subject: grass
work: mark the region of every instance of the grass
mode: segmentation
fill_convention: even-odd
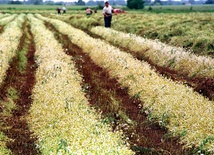
[[[4,117],[8,117],[12,115],[13,109],[14,111],[17,107],[15,104],[15,100],[18,99],[18,93],[16,89],[11,87],[7,90],[7,97],[6,101],[2,101],[1,105],[3,108],[3,110],[1,114],[0,115]]]
[[[20,72],[24,72],[26,68],[27,59],[26,56],[26,50],[24,49],[20,51],[19,50],[18,55],[19,62],[18,67]]]
[[[161,13],[175,13],[194,12],[214,12],[214,5],[194,5],[190,6],[180,5],[168,5],[164,6],[145,6],[145,8],[141,10],[130,10],[125,6],[121,8],[125,10],[126,10],[130,13],[142,13],[146,12]],[[56,8],[59,7],[60,7],[61,9],[62,5],[29,5],[25,4],[20,5],[12,4],[2,4],[4,5],[0,5],[0,8],[1,12],[9,12],[7,13],[14,12],[37,12],[37,13],[41,11],[45,12],[48,11],[54,11],[56,14]],[[85,10],[87,6],[72,6],[68,5],[66,6],[67,10],[67,13],[80,13],[77,11],[85,11]],[[101,11],[98,6],[89,6],[93,9],[95,7],[97,7],[99,12]],[[117,7],[119,6],[115,6],[113,7]],[[149,9],[150,7],[150,11]]]
[[[214,5],[193,5],[189,6],[185,5],[166,5],[162,6],[146,6],[144,9],[148,11],[149,11],[149,7],[151,8],[150,12],[159,13],[176,13],[193,12],[214,12]]]
[[[17,52],[18,58],[18,68],[21,73],[25,73],[24,72],[26,68],[27,62],[27,58],[26,56],[28,48],[30,35],[27,31],[28,31],[26,24],[25,26],[24,27],[23,34],[20,40],[19,49],[18,47],[19,51]],[[24,23],[25,25],[26,23],[26,22]]]
[[[8,149],[6,147],[6,143],[9,139],[1,132],[0,133],[0,154],[5,155],[10,155],[13,153]]]
[[[12,113],[17,107],[14,100],[18,99],[18,94],[17,90],[12,87],[8,88],[6,96],[8,97],[4,100],[0,100],[0,106],[2,109],[1,114],[0,112],[1,121],[0,126],[1,130],[8,130],[8,128],[5,122],[8,118],[12,116]],[[0,132],[0,154],[5,155],[11,155],[11,151],[7,148],[6,143],[10,141],[10,139],[2,132]]]

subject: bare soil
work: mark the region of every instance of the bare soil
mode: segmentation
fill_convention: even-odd
[[[3,32],[4,26],[0,26],[0,34]]]

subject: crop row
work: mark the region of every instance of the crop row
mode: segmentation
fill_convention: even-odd
[[[7,24],[12,21],[16,16],[17,18],[17,15],[15,14],[11,15],[6,15],[1,17],[4,17],[0,19],[0,26],[3,26]]]
[[[42,154],[118,154],[133,154],[131,150],[129,150],[125,143],[121,138],[121,133],[119,132],[114,133],[110,131],[110,127],[102,123],[101,120],[100,115],[96,113],[93,109],[89,107],[89,104],[83,92],[80,84],[82,80],[69,56],[64,53],[64,50],[54,37],[52,32],[46,29],[43,22],[32,15],[27,15],[31,25],[31,30],[34,36],[36,48],[35,56],[38,67],[36,74],[36,84],[33,90],[33,103],[30,112],[29,121],[31,130],[39,137],[38,146]]]
[[[10,15],[8,14],[4,14],[0,13],[0,19],[4,18],[5,17]]]
[[[180,141],[185,144],[186,149],[187,148],[195,146],[202,150],[214,151],[214,134],[213,130],[214,126],[214,116],[213,114],[214,106],[213,102],[195,92],[190,88],[181,84],[176,83],[157,74],[146,62],[142,62],[134,59],[132,55],[125,53],[114,47],[99,39],[94,39],[82,31],[75,28],[66,23],[59,20],[42,17],[41,15],[36,15],[41,19],[53,24],[58,31],[70,38],[72,43],[76,44],[83,49],[84,52],[87,53],[96,64],[108,70],[111,77],[116,77],[123,87],[129,88],[129,94],[132,96],[139,97],[140,100],[144,102],[144,110],[148,115],[149,119],[157,121],[162,126],[168,128],[170,133],[175,136],[181,136]]]
[[[3,80],[4,80],[6,72],[9,66],[9,63],[16,53],[16,50],[19,44],[19,40],[22,34],[21,28],[24,21],[24,15],[22,14],[15,18],[18,15],[14,15],[8,16],[0,20],[0,24],[2,25],[8,24],[5,26],[4,28],[4,32],[0,35],[0,85],[1,85]],[[6,147],[6,142],[8,139],[1,131],[0,134],[0,154],[2,154],[6,155],[11,153]],[[7,24],[7,23],[13,19],[14,17],[15,19],[15,20]]]
[[[16,53],[16,50],[19,44],[19,40],[22,34],[21,28],[24,21],[24,16],[25,15],[21,14],[13,21],[9,23],[5,26],[4,31],[0,36],[0,74],[0,84],[1,84],[3,80],[7,69],[8,69],[10,60],[13,58]],[[7,21],[5,18],[4,23],[10,22],[8,21],[10,20],[16,16],[17,15],[13,15],[9,17],[8,16]]]
[[[179,72],[189,76],[190,77],[194,76],[201,77],[214,77],[214,60],[211,58],[203,56],[197,56],[180,48],[176,48],[165,44],[158,41],[151,40],[136,36],[136,35],[124,33],[111,29],[107,29],[103,27],[99,26],[101,27],[95,27],[91,29],[92,32],[98,35],[117,46],[120,46],[129,50],[133,52],[142,57],[148,57],[151,61],[159,66],[166,67],[168,67],[173,70],[179,71]]]

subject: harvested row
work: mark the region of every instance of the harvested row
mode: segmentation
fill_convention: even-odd
[[[10,40],[14,35],[15,34],[10,34],[13,30],[13,28],[15,28],[10,26],[15,26],[17,31],[17,35],[16,33],[15,37],[21,37],[21,25],[18,25],[18,18],[20,18],[23,22],[23,18],[21,14],[16,20],[6,26],[5,25],[4,31],[5,31],[4,33],[0,35],[0,86],[5,77],[6,71],[7,70],[9,66],[9,62],[13,57],[15,54],[15,52],[13,51],[17,46],[18,48],[18,42],[17,42],[13,40],[12,39]],[[7,143],[9,140],[9,139],[1,130],[0,132],[0,154],[8,155],[12,153],[11,152],[7,147]],[[3,18],[0,19],[0,25],[4,25],[17,16],[17,15],[6,16],[6,15],[1,14]],[[12,106],[9,104],[6,105],[8,106],[3,107],[3,104],[1,100],[0,108],[2,112],[9,110],[6,108]],[[12,46],[7,47],[7,45],[14,43],[12,42],[14,41],[15,48],[8,48]],[[2,97],[2,94],[0,94],[0,97]],[[9,35],[6,33],[10,32]],[[1,118],[3,117],[1,114]],[[7,110],[4,110],[5,109]],[[2,126],[2,123],[1,124]]]
[[[16,17],[17,17],[17,14],[15,14],[11,15],[7,16],[9,15],[2,16],[5,17],[0,19],[0,25],[2,25],[0,26],[5,25],[11,21]]]
[[[19,42],[19,40],[22,34],[22,29],[21,31],[22,24],[24,21],[24,14],[21,14],[13,21],[6,25],[4,31],[0,36],[0,73],[0,84],[1,84],[3,80],[7,69],[8,69],[9,65],[9,63],[16,53],[14,52],[17,50]]]
[[[29,128],[26,119],[27,114],[28,116],[28,111],[31,105],[32,101],[31,95],[32,93],[32,87],[34,86],[35,80],[34,74],[36,68],[35,63],[33,58],[35,50],[32,34],[31,34],[28,22],[25,15],[25,20],[22,26],[22,35],[19,41],[19,45],[15,52],[15,55],[10,62],[4,80],[1,85],[0,90],[1,97],[0,101],[1,105],[0,104],[1,109],[0,116],[0,129],[9,139],[6,144],[7,148],[10,149],[11,154],[24,154],[37,155],[40,153],[36,147],[35,143],[36,137],[32,136],[32,132]]]
[[[4,30],[4,26],[8,23],[12,21],[15,17],[16,17],[18,16],[14,14],[12,15],[6,14],[2,15],[1,13],[2,16],[0,18],[0,35]]]
[[[1,20],[6,17],[11,15],[9,14],[1,14],[0,12],[0,20]]]
[[[4,14],[0,13],[0,19],[5,17],[6,16],[10,14]]]
[[[122,47],[132,51],[137,55],[143,57],[149,58],[153,63],[163,67],[168,67],[173,70],[179,71],[181,73],[190,77],[207,77],[214,78],[214,61],[212,58],[203,56],[196,56],[196,55],[186,51],[183,50],[185,49],[177,48],[173,47],[160,42],[142,38],[137,36],[133,34],[129,34],[121,32],[111,29],[107,29],[103,27],[99,26],[101,27],[94,27],[90,30],[97,35],[98,35],[117,46],[122,46]]]
[[[108,70],[111,76],[117,78],[122,85],[129,88],[129,94],[132,96],[139,97],[145,104],[143,105],[144,109],[149,115],[149,119],[157,121],[161,125],[169,129],[170,133],[175,136],[180,135],[181,136],[181,142],[184,143],[186,148],[191,148],[195,146],[203,150],[214,151],[213,135],[214,118],[213,113],[214,106],[213,102],[205,98],[184,85],[173,82],[158,75],[153,71],[147,63],[136,60],[129,54],[122,52],[116,48],[113,47],[98,39],[94,39],[83,32],[70,26],[64,22],[57,20],[43,17],[40,15],[36,16],[53,24],[62,34],[68,34],[72,42],[81,47],[85,53],[89,54],[93,61],[104,68]]]
[[[121,154],[134,154],[131,150],[130,151],[121,138],[121,133],[119,132],[114,133],[109,131],[111,129],[100,121],[100,115],[95,113],[93,109],[89,107],[87,99],[85,97],[80,84],[82,80],[74,66],[73,62],[69,59],[72,59],[64,53],[62,47],[54,38],[53,34],[47,30],[42,22],[31,15],[27,15],[30,21],[33,34],[34,34],[36,47],[36,54],[38,67],[36,77],[37,82],[33,91],[33,104],[30,111],[29,121],[31,128],[39,138],[38,145],[42,154]]]

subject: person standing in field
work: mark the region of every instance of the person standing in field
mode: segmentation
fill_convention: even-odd
[[[107,0],[105,3],[105,5],[103,9],[104,21],[105,28],[106,27],[110,28],[111,26],[112,15],[113,9],[111,6],[111,4],[110,6]]]
[[[64,5],[62,9],[63,10],[63,14],[67,13],[66,12],[66,7]]]

